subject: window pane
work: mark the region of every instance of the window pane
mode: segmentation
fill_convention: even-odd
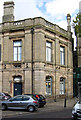
[[[50,42],[46,42],[46,46],[49,47],[51,47],[51,43]]]
[[[51,61],[51,49],[49,49],[49,56],[48,61],[52,62]]]
[[[21,77],[16,77],[15,76],[14,81],[19,81],[20,83]]]
[[[26,97],[23,97],[23,101],[27,101],[31,98]]]
[[[62,82],[60,82],[60,94],[64,94],[64,83]]]
[[[65,92],[65,78],[60,78],[60,94],[64,94]]]
[[[14,101],[22,101],[22,97],[17,97],[12,100]]]
[[[65,48],[61,46],[60,49],[60,63],[61,65],[65,65]]]
[[[52,60],[51,61],[52,53],[52,49],[51,51],[52,47],[51,49],[51,43],[50,42],[46,42],[46,61],[51,62]]]
[[[51,78],[47,77],[46,80],[46,94],[51,95],[52,93],[52,78],[50,77]]]
[[[14,46],[21,46],[21,41],[15,41],[14,44]]]
[[[60,51],[63,52],[64,50],[64,48],[62,47],[60,47]]]
[[[14,61],[17,61],[17,49],[18,48],[14,47]]]
[[[22,41],[15,41],[14,44],[14,61],[21,61],[22,52],[22,48],[21,44],[22,46]]]
[[[21,61],[21,54],[22,50],[21,47],[18,47],[18,61]]]
[[[65,57],[63,52],[62,55],[62,65],[66,64],[64,62],[65,58],[64,60]]]
[[[49,57],[49,50],[50,49],[46,48],[46,61],[48,61]]]

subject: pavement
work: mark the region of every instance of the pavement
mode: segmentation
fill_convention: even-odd
[[[66,99],[66,105],[65,103],[65,99],[60,99],[55,102],[45,103],[47,104],[43,107],[41,108],[37,108],[39,109],[35,112],[33,113],[35,114],[43,112],[44,112],[48,111],[46,112],[51,111],[60,111],[64,109],[72,109],[74,105],[77,101],[77,99],[75,98],[71,98],[73,99]],[[31,114],[31,113],[24,110],[7,110],[2,112],[2,116],[3,118],[16,116],[17,115],[27,114]]]

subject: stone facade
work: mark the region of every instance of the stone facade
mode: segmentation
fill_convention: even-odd
[[[0,91],[2,91],[2,59],[1,59],[2,57],[1,54],[2,56],[1,51],[2,53],[1,49],[2,39],[1,40],[2,35],[0,33]]]
[[[67,31],[59,27],[59,26],[49,22],[43,18],[41,17],[32,18],[28,19],[15,21],[10,17],[10,21],[8,18],[7,21],[3,19],[3,23],[0,24],[0,40],[2,51],[2,62],[0,65],[1,68],[2,66],[2,70],[0,67],[0,76],[2,76],[2,79],[0,79],[0,88],[2,85],[2,88],[3,92],[7,92],[12,96],[16,95],[18,88],[21,92],[20,94],[32,93],[41,94],[48,96],[53,96],[53,98],[56,98],[61,96],[65,96],[72,97],[73,95],[73,66],[72,45],[72,34],[68,29]],[[14,46],[15,42],[19,42],[17,41],[21,41],[21,60],[14,60],[15,47]],[[49,46],[48,48],[48,52],[51,56],[51,61],[45,59],[47,55],[49,59],[49,57],[46,52],[46,45],[47,41],[49,44],[50,42],[51,48],[49,53]],[[64,64],[61,64],[60,61],[61,58],[60,47],[64,47]],[[4,6],[8,5],[10,9],[10,4],[14,9],[14,3],[10,2],[5,2]],[[2,18],[6,17],[6,15],[2,16],[4,17]],[[20,49],[17,49],[17,53],[18,51]],[[15,15],[12,15],[13,19],[14,18],[13,16]],[[62,93],[59,92],[61,91]]]

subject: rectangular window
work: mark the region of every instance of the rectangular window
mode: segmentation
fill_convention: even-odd
[[[13,45],[14,49],[14,61],[21,61],[22,57],[21,59],[22,55],[22,41],[14,41]]]
[[[47,41],[46,44],[46,61],[51,62],[52,60],[52,43]]]
[[[61,65],[65,65],[65,48],[62,46],[60,46],[60,63]]]
[[[1,60],[1,44],[0,46],[0,62]]]

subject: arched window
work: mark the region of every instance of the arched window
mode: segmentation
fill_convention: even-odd
[[[61,77],[60,80],[60,93],[61,95],[65,94],[65,78]]]
[[[48,76],[46,78],[46,94],[48,95],[52,95],[52,77]]]

